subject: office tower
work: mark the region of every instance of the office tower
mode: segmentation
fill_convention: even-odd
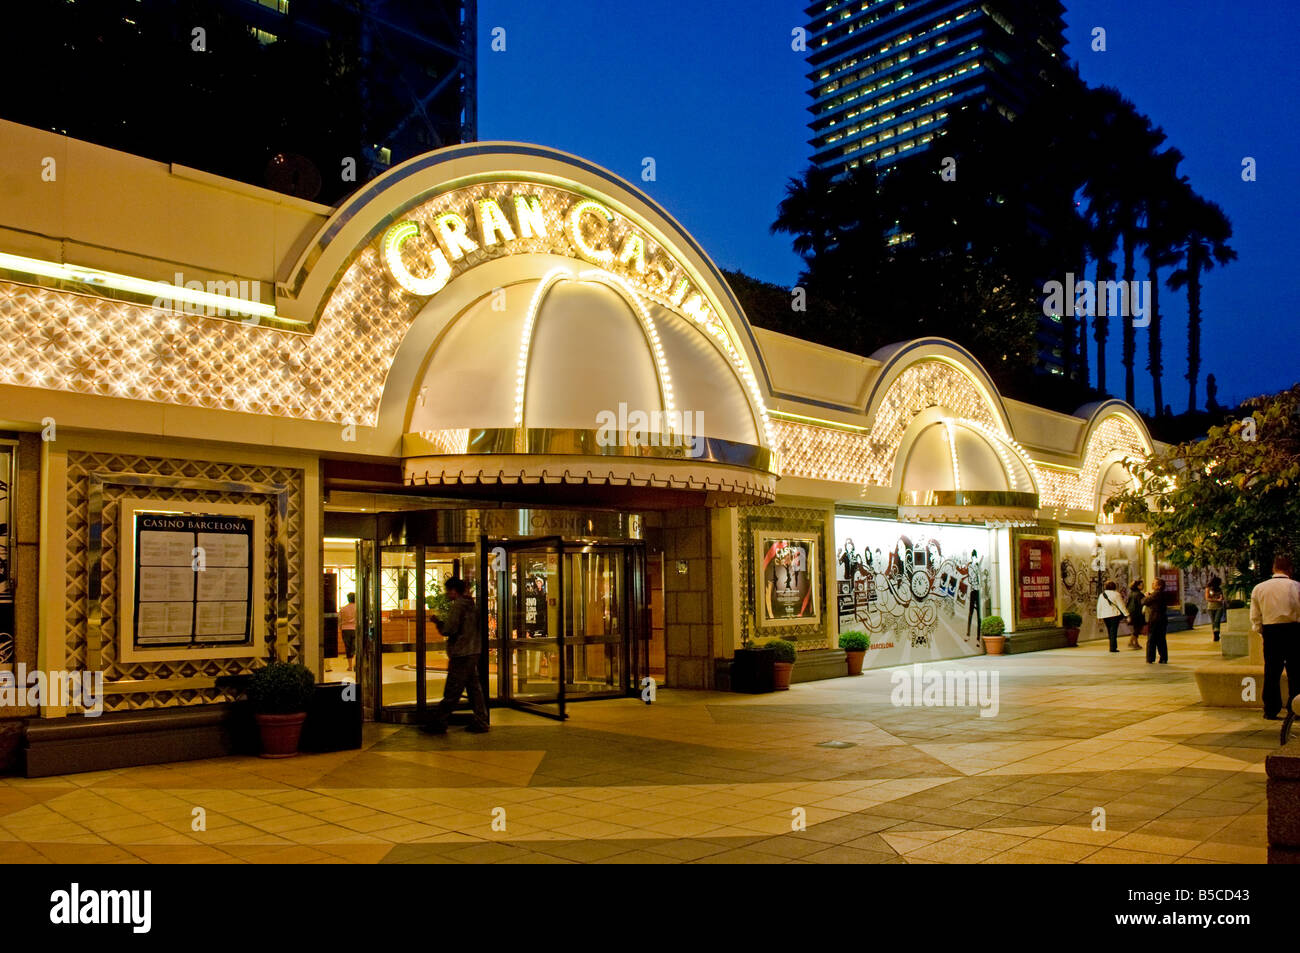
[[[5,10],[8,52],[0,66],[0,117],[121,150],[329,203],[337,201],[391,165],[434,148],[475,139],[475,0],[38,0]]]
[[[1063,4],[1049,0],[993,0],[983,3],[961,0],[826,0],[806,8],[810,65],[813,165],[839,172],[871,161],[886,165],[927,146],[955,108],[975,103],[1014,118],[1035,95],[1058,81],[1064,66]]]

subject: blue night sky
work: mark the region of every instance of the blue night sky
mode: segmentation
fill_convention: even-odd
[[[692,232],[719,265],[788,286],[801,268],[787,238],[767,232],[787,180],[808,165],[805,58],[790,49],[791,30],[803,23],[802,1],[742,0],[632,2],[480,0],[479,7],[479,138],[536,142],[589,158],[641,186]],[[1089,84],[1113,84],[1154,120],[1188,157],[1180,169],[1200,192],[1223,206],[1233,222],[1239,260],[1206,276],[1200,400],[1207,372],[1217,375],[1221,403],[1288,386],[1300,379],[1300,295],[1297,291],[1300,203],[1293,10],[1274,0],[1067,0],[1067,50]],[[1186,404],[1186,296],[1162,288],[1166,401],[1180,412]],[[1117,328],[1108,347],[1109,388],[1123,390]],[[1089,35],[1095,25],[1107,29],[1107,52],[1091,52]],[[1241,181],[1242,156],[1257,158],[1258,181]],[[1139,373],[1137,404],[1150,410],[1150,383]],[[642,158],[655,158],[657,181],[641,181]],[[506,29],[506,51],[490,50],[494,27]],[[1139,368],[1145,363],[1146,333],[1138,329]]]

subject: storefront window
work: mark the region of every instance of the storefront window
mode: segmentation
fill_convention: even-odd
[[[990,555],[994,534],[986,528],[911,523],[838,515],[835,521],[838,631],[863,630],[871,638],[866,664],[876,667],[967,656],[983,652],[979,637],[979,621],[990,613],[989,602],[996,581],[992,577]]]

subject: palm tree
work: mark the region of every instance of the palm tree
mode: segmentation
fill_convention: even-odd
[[[786,195],[779,204],[777,220],[769,227],[772,234],[785,233],[793,236],[792,245],[795,252],[809,264],[835,244],[843,211],[833,194],[835,181],[833,172],[823,168],[809,167],[801,178],[792,178],[787,182]]]
[[[1124,149],[1117,157],[1116,203],[1117,225],[1122,242],[1123,260],[1122,281],[1132,304],[1136,274],[1136,248],[1142,241],[1141,223],[1151,184],[1146,175],[1155,159],[1156,151],[1167,137],[1159,127],[1153,127],[1149,118],[1139,113],[1127,100],[1122,100],[1122,110],[1116,118],[1116,131],[1124,143]],[[1131,406],[1135,401],[1135,381],[1134,368],[1136,344],[1136,331],[1132,314],[1124,314],[1122,326],[1122,361],[1125,371],[1125,399]]]
[[[1149,290],[1148,360],[1146,367],[1151,375],[1155,415],[1161,416],[1164,406],[1163,398],[1162,319],[1159,308],[1159,269],[1180,264],[1181,256],[1170,225],[1173,207],[1180,190],[1186,188],[1186,180],[1178,176],[1177,169],[1184,157],[1178,149],[1172,147],[1153,156],[1144,167],[1141,239],[1147,264],[1147,282]]]
[[[1227,245],[1227,240],[1232,237],[1232,225],[1221,207],[1187,189],[1183,190],[1173,218],[1178,239],[1177,245],[1183,265],[1172,273],[1168,282],[1170,288],[1177,291],[1186,286],[1188,303],[1188,412],[1195,412],[1197,405],[1196,393],[1200,370],[1201,300],[1201,275],[1216,265],[1225,265],[1238,257],[1236,251]]]

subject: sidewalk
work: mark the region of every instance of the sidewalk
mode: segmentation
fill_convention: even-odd
[[[1219,654],[1206,625],[1170,636],[1170,664],[1147,665],[1140,652],[1107,653],[1105,639],[1055,651],[931,664],[924,668],[998,675],[998,716],[981,718],[977,707],[894,707],[890,670],[795,686],[788,692],[760,696],[662,691],[650,707],[635,699],[573,704],[564,725],[517,712],[496,711],[491,734],[432,737],[406,726],[367,725],[363,750],[277,760],[237,757],[42,779],[0,778],[0,862],[277,862],[517,862],[1152,863],[1265,862],[1265,757],[1278,744],[1278,726],[1253,711],[1202,708],[1191,672]],[[206,831],[193,830],[195,808],[206,811]],[[1105,830],[1092,830],[1097,808],[1105,810]],[[802,808],[806,830],[792,830]]]

